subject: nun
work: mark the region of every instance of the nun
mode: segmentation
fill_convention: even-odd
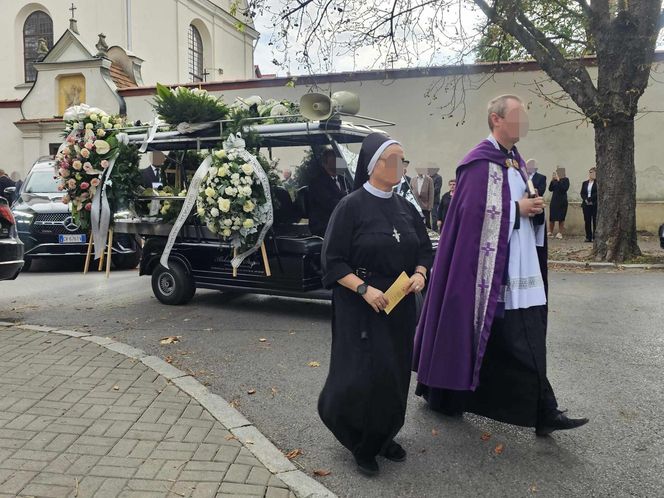
[[[424,289],[433,257],[432,246],[425,227],[415,207],[399,195],[393,195],[393,188],[400,182],[403,169],[404,151],[400,143],[381,133],[373,133],[364,139],[359,157],[353,192],[342,199],[331,216],[322,251],[323,285],[333,290],[332,348],[329,374],[319,398],[318,408],[321,419],[343,446],[352,453],[361,473],[374,476],[379,471],[377,455],[398,463],[406,459],[406,451],[394,439],[404,423],[410,380],[414,336],[417,318],[415,294]],[[405,296],[388,315],[384,310],[389,303],[384,293],[404,271],[409,276],[408,282],[403,288]]]

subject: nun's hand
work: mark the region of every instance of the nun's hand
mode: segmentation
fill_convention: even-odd
[[[417,293],[415,292],[420,292],[424,289],[426,282],[424,277],[419,273],[415,273],[409,278],[409,283],[405,289],[406,294]]]
[[[388,306],[389,302],[388,298],[379,290],[373,287],[369,286],[366,292],[363,297],[368,304],[373,308],[377,314]]]

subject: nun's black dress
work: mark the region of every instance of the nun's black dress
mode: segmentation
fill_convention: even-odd
[[[415,295],[409,294],[388,316],[383,312],[378,313],[358,294],[338,284],[338,280],[361,268],[370,273],[362,279],[371,286],[385,292],[403,271],[412,276],[417,266],[430,267],[432,262],[432,246],[424,225],[415,208],[400,196],[380,198],[361,188],[341,200],[332,216],[326,234],[322,254],[325,286],[333,289],[332,347],[329,375],[319,398],[318,408],[321,419],[341,443],[358,458],[371,458],[384,451],[403,425],[409,388],[416,317]]]

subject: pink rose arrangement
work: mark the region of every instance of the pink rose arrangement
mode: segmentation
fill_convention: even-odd
[[[63,118],[66,124],[65,133],[68,135],[55,158],[60,183],[57,189],[64,192],[63,202],[67,204],[71,203],[71,209],[74,220],[83,228],[90,227],[90,214],[93,198],[102,185],[102,174],[109,167],[111,159],[117,154],[118,146],[117,134],[119,129],[126,127],[124,118],[117,116],[111,116],[101,110],[83,105],[67,109]]]

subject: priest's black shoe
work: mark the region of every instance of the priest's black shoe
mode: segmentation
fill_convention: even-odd
[[[374,476],[379,473],[379,469],[378,464],[375,457],[364,457],[354,456],[356,462],[359,470],[362,474],[369,476]]]
[[[401,462],[405,461],[407,453],[403,447],[394,441],[391,441],[387,446],[385,450],[381,452],[381,456],[391,461],[396,462]]]
[[[557,430],[568,430],[577,428],[588,423],[589,419],[585,418],[580,418],[576,419],[567,417],[563,412],[559,412],[551,418],[545,420],[536,427],[536,436],[546,436]]]

